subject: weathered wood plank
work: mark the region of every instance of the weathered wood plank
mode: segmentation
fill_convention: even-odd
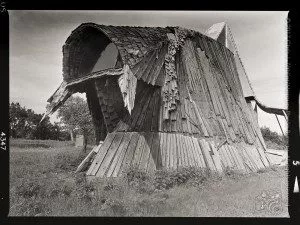
[[[215,171],[216,169],[212,160],[209,150],[208,146],[205,140],[198,140],[199,143],[201,147],[202,153],[204,157],[205,162],[208,169],[212,171]]]
[[[166,135],[167,136],[166,147],[166,168],[169,169],[170,169],[172,165],[171,164],[171,158],[170,154],[171,148],[171,136],[168,132]]]
[[[194,146],[193,144],[190,136],[186,136],[186,143],[188,148],[188,152],[190,159],[191,164],[192,162],[191,166],[197,167],[198,165],[198,164],[195,158],[194,150]]]
[[[89,175],[94,176],[98,170],[98,169],[102,162],[110,146],[114,140],[115,136],[116,133],[108,133],[106,138],[100,148],[89,169],[86,174]]]
[[[187,130],[189,134],[192,134],[191,122],[189,121],[191,120],[190,117],[190,111],[188,105],[188,100],[185,99],[184,101],[186,116],[187,114],[187,121],[186,119],[187,125]]]
[[[218,150],[220,157],[221,163],[223,167],[223,171],[224,170],[228,167],[228,164],[225,157],[223,152],[224,148],[224,146],[221,146]]]
[[[117,174],[117,176],[128,170],[131,165],[133,158],[137,145],[138,141],[140,136],[139,133],[135,132],[131,132],[132,134],[132,136],[126,152],[124,159],[120,168]]]
[[[160,105],[160,91],[158,88],[156,91],[155,89],[154,98],[154,105],[152,117],[151,126],[151,131],[156,131],[156,133],[159,129],[158,128],[159,119],[160,113],[159,115]]]
[[[132,127],[135,127],[135,129],[139,129],[141,126],[143,121],[144,121],[145,116],[148,109],[149,104],[151,103],[152,97],[152,92],[151,90],[148,96],[148,98],[146,102],[142,107],[142,109],[138,118],[138,121],[137,119],[135,126],[133,123]],[[139,131],[141,130],[137,130]]]
[[[255,170],[261,169],[260,168],[259,163],[257,161],[255,157],[255,156],[251,150],[249,146],[245,146],[245,151],[251,161],[255,168]]]
[[[227,141],[228,144],[229,142],[229,135],[226,129],[225,128],[225,127],[221,118],[222,117],[217,116],[217,118],[216,118],[220,127],[221,127]]]
[[[138,101],[133,109],[132,114],[131,116],[128,116],[128,118],[126,122],[128,124],[130,124],[131,130],[131,131],[135,131],[135,129],[134,129],[138,120],[142,113],[142,110],[145,105],[149,103],[150,100],[149,95],[151,90],[148,88],[146,88],[141,94],[141,96],[140,101],[138,97],[137,100]]]
[[[228,155],[227,146],[228,145],[224,145],[222,146],[223,148],[222,153],[223,151],[223,157],[225,158],[227,165],[229,168],[233,168],[233,165],[230,158],[230,155]]]
[[[271,166],[270,165],[270,164],[267,158],[266,157],[266,153],[259,147],[257,147],[259,153],[265,167]]]
[[[220,158],[219,154],[215,147],[213,142],[208,142],[212,152],[213,152],[212,158],[214,162],[216,169],[218,173],[222,173],[223,172]]]
[[[117,132],[115,135],[115,137],[108,150],[107,153],[104,158],[103,161],[100,166],[95,176],[99,177],[103,177],[105,174],[107,170],[111,164],[111,162],[123,138],[124,134],[123,132],[119,133]]]
[[[205,53],[198,48],[195,50],[197,51],[196,58],[198,62],[198,66],[200,69],[200,71],[203,71],[203,76],[205,79],[203,80],[205,84],[206,84],[208,88],[210,99],[212,100],[213,106],[218,116],[219,112],[218,108],[216,104],[215,97],[214,86],[212,82],[211,77],[212,75],[210,70],[209,59],[206,58]]]
[[[264,169],[265,167],[263,163],[263,160],[261,158],[257,148],[254,144],[252,148],[251,147],[254,156],[256,160],[258,163],[260,169]]]
[[[234,152],[237,159],[242,170],[243,171],[245,172],[246,171],[246,167],[245,166],[242,158],[240,154],[238,149],[236,147],[232,146],[231,147]]]
[[[253,172],[255,171],[255,169],[248,156],[245,152],[244,146],[240,144],[239,145],[239,151],[241,158],[242,156],[243,162],[244,164],[246,169],[248,170],[246,171]]]
[[[184,136],[184,143],[186,147],[186,154],[188,161],[188,166],[195,166],[195,162],[194,158],[192,154],[191,146],[189,140],[190,137],[188,136]]]
[[[152,171],[156,169],[161,169],[162,167],[161,151],[160,144],[160,135],[158,133],[154,133],[153,135],[153,139],[151,149],[150,148],[151,152],[152,159],[153,160],[149,161],[147,170],[150,171]]]
[[[148,55],[144,57],[142,61],[132,69],[133,74],[139,79],[143,76],[144,72],[146,71],[148,67],[151,63],[152,60],[155,59],[156,55],[156,53],[157,52],[153,51],[149,53],[148,54]]]
[[[202,151],[198,148],[200,148],[196,138],[192,137],[190,137],[190,140],[192,144],[192,148],[195,162],[196,162],[197,167],[202,168],[204,167],[200,157],[199,151]]]
[[[198,108],[195,102],[192,99],[192,104],[194,109],[199,123],[198,122],[199,126],[200,124],[201,130],[203,133],[205,137],[209,137],[209,134],[204,124],[204,122],[202,118],[202,115],[204,115],[200,113]]]
[[[178,135],[180,146],[181,161],[182,167],[187,167],[188,165],[186,154],[184,139],[184,135],[180,135],[180,134]]]
[[[161,133],[162,135],[162,140],[161,138],[162,146],[161,150],[162,154],[162,164],[164,168],[167,168],[167,146],[168,148],[167,143],[167,134],[165,133]]]
[[[228,152],[230,153],[232,161],[233,161],[236,169],[238,170],[242,170],[241,165],[240,165],[238,160],[235,154],[234,150],[233,150],[231,145],[226,146],[228,147]]]
[[[222,119],[224,126],[225,130],[226,128],[226,133],[229,134],[230,139],[233,141],[237,140],[236,139],[236,137],[233,131],[229,126],[226,119]]]
[[[232,157],[233,157],[235,164],[236,165],[238,170],[242,171],[244,170],[243,165],[240,161],[237,155],[236,150],[233,146],[229,145],[228,148],[230,152]]]
[[[245,158],[249,159],[247,160],[252,168],[253,171],[257,171],[258,169],[257,164],[256,166],[255,161],[249,153],[248,150],[248,148],[244,146],[243,151],[243,152],[245,156]]]
[[[174,135],[173,133],[169,133],[171,134],[167,134],[170,136],[169,151],[170,156],[169,154],[170,159],[169,157],[170,163],[170,168],[175,169],[176,167],[176,161],[175,157],[176,147],[175,143],[176,145],[176,139],[175,141]]]
[[[146,132],[149,132],[151,129],[152,117],[155,105],[155,92],[152,91],[151,100],[148,107],[147,108],[144,114],[144,118],[143,118],[140,123],[138,120],[139,126],[140,127],[136,129]]]
[[[165,61],[165,56],[167,52],[167,45],[165,45],[162,47],[162,51],[161,49],[157,62],[155,66],[155,70],[153,71],[152,76],[151,84],[154,85],[158,85],[158,83],[156,81],[159,75],[160,71],[162,68]]]
[[[137,143],[136,145],[136,149],[133,157],[132,164],[133,167],[138,167],[139,165],[140,160],[142,153],[142,152],[145,142],[144,134],[140,132],[139,134],[139,138]]]
[[[121,156],[123,151],[124,153],[124,149],[123,148],[127,141],[129,142],[130,141],[128,133],[123,133],[123,137],[119,145],[115,150],[115,152],[112,158],[111,158],[109,166],[107,168],[106,174],[105,172],[106,177],[111,177],[114,170],[119,160],[120,154]]]
[[[131,132],[125,135],[121,144],[120,143],[119,152],[121,149],[121,154],[119,155],[118,160],[115,167],[113,172],[112,175],[113,177],[117,177],[118,174],[125,157],[128,150],[128,147],[133,135],[133,133]],[[109,175],[108,177],[110,177]]]
[[[178,168],[181,168],[183,166],[182,151],[181,145],[180,141],[181,141],[179,136],[182,134],[176,133],[175,135],[177,150],[177,156]]]
[[[197,153],[200,160],[201,168],[206,168],[206,165],[203,154],[202,155],[202,151],[197,138],[192,138],[195,148],[196,152]]]
[[[96,148],[100,148],[101,144],[97,146],[94,146],[93,148],[89,153],[79,165],[76,170],[75,173],[80,172],[86,165],[96,153],[95,150]]]
[[[237,167],[236,162],[231,153],[230,149],[230,145],[225,145],[225,154],[227,154],[228,158],[230,161],[231,166],[233,169],[237,169]]]
[[[147,83],[150,84],[153,78],[153,76],[152,78],[154,70],[156,70],[157,65],[157,61],[156,56],[152,58],[148,64],[147,68],[144,72],[141,78]],[[157,55],[157,50],[155,50],[155,55]]]
[[[178,168],[178,148],[177,143],[176,136],[175,134],[171,134],[173,138],[172,141],[173,143],[172,147],[173,145],[173,168],[176,169]]]
[[[151,157],[150,149],[152,144],[153,133],[147,132],[145,132],[144,135],[145,141],[143,146],[143,150],[140,152],[142,152],[139,164],[139,169],[141,169],[145,171],[147,170],[148,163],[149,157]]]

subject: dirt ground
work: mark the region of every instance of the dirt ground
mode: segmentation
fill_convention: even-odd
[[[216,179],[207,178],[196,185],[192,182],[177,184],[167,189],[157,191],[150,182],[139,182],[134,186],[123,181],[100,181],[90,184],[85,181],[83,173],[75,175],[76,168],[86,154],[72,146],[52,147],[48,148],[38,147],[33,148],[29,147],[12,146],[10,150],[10,216],[165,216],[220,217],[288,217],[288,209],[287,176],[286,167],[278,167],[248,175],[233,174]]]

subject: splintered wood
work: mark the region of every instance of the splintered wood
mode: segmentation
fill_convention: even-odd
[[[178,47],[178,43],[174,34],[168,34],[169,41],[167,54],[165,56],[165,83],[163,87],[162,88],[162,97],[164,105],[163,110],[163,116],[164,120],[166,120],[170,118],[170,114],[171,112],[176,110],[177,102],[179,99],[178,87],[177,82],[177,76],[175,64],[175,57],[176,51]]]
[[[124,105],[128,110],[130,114],[134,106],[136,87],[137,83],[137,79],[133,74],[128,65],[125,65],[123,71],[124,71],[123,75],[120,76],[119,81],[118,79],[120,89],[123,97]]]

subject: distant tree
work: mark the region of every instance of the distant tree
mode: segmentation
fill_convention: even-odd
[[[89,139],[94,139],[94,131],[91,114],[90,115],[87,103],[84,99],[78,96],[74,97],[72,96],[59,108],[58,112],[58,116],[64,124],[68,127],[71,132],[74,132],[74,130],[79,130],[79,134],[80,133],[84,136],[85,142],[85,148],[86,146],[86,141]]]
[[[41,122],[40,121],[42,118],[42,114],[36,114],[34,120],[36,124],[36,126],[33,132],[32,133],[31,139],[38,139],[43,140],[47,139],[58,140],[58,136],[60,135],[56,135],[55,125],[51,124],[50,119],[48,116]]]
[[[52,124],[48,116],[41,122],[40,122],[43,115],[35,113],[32,109],[27,109],[23,107],[18,103],[12,102],[9,107],[10,136],[14,138],[38,139],[45,139],[60,140],[63,135],[65,141],[69,139],[69,137],[64,130],[63,132],[59,123]]]
[[[36,124],[32,120],[34,117],[34,112],[31,110],[21,106],[19,103],[15,103],[13,102],[10,104],[9,111],[10,135],[15,138],[25,138],[29,136],[31,132],[35,129]]]

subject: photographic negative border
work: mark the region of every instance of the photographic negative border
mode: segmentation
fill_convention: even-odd
[[[9,100],[9,15],[8,10],[32,9],[55,10],[103,10],[104,6],[99,3],[90,3],[74,2],[70,3],[66,2],[62,3],[58,1],[51,1],[47,3],[28,1],[14,3],[10,1],[5,4],[1,3],[0,24],[1,57],[0,64],[1,78],[0,82],[1,100],[1,108],[0,131],[6,134],[6,150],[0,150],[0,175],[1,179],[0,206],[0,213],[1,217],[6,217],[5,221],[10,223],[17,222],[24,222],[28,223],[37,222],[58,222],[77,223],[96,222],[115,223],[117,222],[124,223],[143,222],[138,218],[93,218],[73,217],[72,219],[65,217],[33,218],[19,217],[15,218],[11,217],[7,217],[9,209],[9,128],[9,116],[8,112]],[[299,82],[297,82],[297,72],[296,61],[297,57],[296,34],[299,26],[296,22],[298,18],[296,10],[291,9],[288,15],[288,108],[290,112],[288,124],[289,147],[288,158],[288,164],[289,180],[288,184],[289,196],[289,209],[290,219],[282,218],[271,219],[265,218],[258,219],[254,218],[166,218],[162,220],[173,222],[186,222],[201,221],[217,223],[230,222],[248,222],[252,224],[264,222],[286,222],[294,220],[298,218],[300,214],[300,194],[293,193],[294,184],[296,175],[300,180],[300,165],[296,166],[295,162],[300,160],[299,153],[300,144],[299,135]],[[254,7],[247,10],[264,10],[267,8],[270,10],[289,10],[289,8],[280,9],[272,4],[268,5],[265,9]],[[229,8],[228,2],[219,5],[219,10],[242,10],[236,8],[236,5]],[[217,10],[206,3],[201,2],[198,8],[202,10]],[[135,8],[124,2],[117,6],[123,9],[129,9],[133,10]],[[178,5],[181,10],[188,9],[195,10],[195,5],[191,6]],[[151,222],[159,219],[142,218]],[[117,10],[115,2],[114,6],[105,8]],[[176,5],[172,5],[166,5],[169,9]],[[163,5],[160,10],[164,9]]]

